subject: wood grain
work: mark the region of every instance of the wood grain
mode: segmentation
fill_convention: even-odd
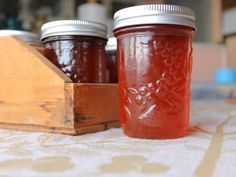
[[[43,55],[44,55],[44,47],[40,46],[33,46],[35,49]]]
[[[116,121],[112,122],[106,123],[106,129],[117,128],[119,128],[121,126],[120,121]]]
[[[32,132],[32,131],[36,132],[40,132],[57,133],[71,135],[80,135],[88,133],[92,133],[105,130],[106,128],[107,127],[103,124],[101,124],[85,127],[81,127],[76,129],[74,128],[65,128],[61,127],[61,128],[56,127],[52,127],[35,125],[14,124],[0,123],[0,128],[15,130],[20,131],[27,131]]]
[[[74,108],[73,112],[75,121],[75,127],[80,127],[99,124],[116,121],[118,121],[118,89],[117,84],[85,84],[75,83],[77,84],[70,83],[66,83],[66,91],[68,96],[66,100],[67,104],[74,103]],[[67,115],[71,115],[71,104],[70,106],[66,106],[67,108]]]
[[[26,124],[47,126],[60,127],[71,127],[71,125],[64,124],[65,110],[64,84],[66,81],[70,82],[70,79],[65,76],[61,71],[52,64],[42,55],[32,47],[13,37],[2,37],[0,40],[0,56],[1,54],[0,63],[1,61],[0,70],[0,79],[1,83],[0,92],[0,122],[6,122],[18,124]]]

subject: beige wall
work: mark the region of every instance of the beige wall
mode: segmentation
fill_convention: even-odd
[[[214,79],[214,75],[215,71],[217,68],[221,68],[227,66],[226,51],[224,45],[212,44],[198,43],[194,43],[193,46],[193,62],[192,81],[195,82],[212,82]]]

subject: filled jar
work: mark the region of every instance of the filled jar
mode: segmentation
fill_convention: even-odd
[[[120,99],[119,106],[119,115],[124,133],[130,137],[159,139],[166,138],[178,138],[186,135],[189,124],[190,100],[190,87],[192,64],[192,40],[195,29],[195,17],[194,12],[190,9],[185,7],[173,5],[159,5],[141,5],[123,9],[115,13],[114,18],[115,23],[114,30],[114,34],[117,38],[118,45],[119,75],[119,95]]]
[[[18,38],[27,43],[33,47],[40,52],[43,53],[43,44],[41,43],[39,35],[36,34],[31,32],[16,30],[0,30],[0,36],[13,36]]]
[[[102,83],[106,82],[106,58],[105,48],[107,41],[107,27],[102,24],[93,22],[76,20],[62,20],[58,21],[49,22],[43,25],[41,29],[42,33],[41,39],[44,45],[45,49],[44,54],[47,58],[67,75],[73,82],[82,83]]]
[[[108,82],[111,83],[117,83],[118,81],[118,70],[117,53],[117,43],[116,38],[113,37],[108,39],[107,45],[105,49],[106,49],[107,57],[106,55],[107,67],[107,72]]]

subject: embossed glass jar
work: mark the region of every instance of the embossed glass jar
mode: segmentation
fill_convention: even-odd
[[[115,24],[114,33],[117,38],[118,45],[119,75],[119,95],[120,97],[119,114],[123,130],[125,134],[132,137],[160,139],[165,138],[177,138],[186,135],[189,123],[190,97],[190,88],[192,61],[192,39],[195,29],[195,17],[194,12],[190,9],[185,7],[172,5],[143,5],[123,9],[115,13],[114,18]]]
[[[76,20],[63,20],[59,21],[55,21],[44,24],[41,29],[42,33],[41,40],[43,41],[45,48],[44,55],[53,63],[65,73],[73,82],[84,83],[102,83],[106,82],[106,55],[105,48],[107,41],[107,27],[103,24],[92,22]]]

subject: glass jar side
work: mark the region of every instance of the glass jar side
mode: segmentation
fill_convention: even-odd
[[[101,38],[89,36],[72,36],[67,35],[63,36],[54,36],[46,38],[43,41],[45,47],[44,54],[47,58],[66,74],[73,82],[82,83],[102,83],[106,82],[106,63],[105,59],[106,55],[105,50],[106,40]]]
[[[194,33],[192,28],[183,26],[173,25],[166,25],[155,24],[151,25],[140,25],[129,27],[118,28],[114,32],[118,42],[119,78],[119,92],[120,98],[119,115],[125,134],[132,137],[145,138],[175,138],[183,136],[186,134],[189,122],[190,92],[190,88],[192,61],[192,38]]]

